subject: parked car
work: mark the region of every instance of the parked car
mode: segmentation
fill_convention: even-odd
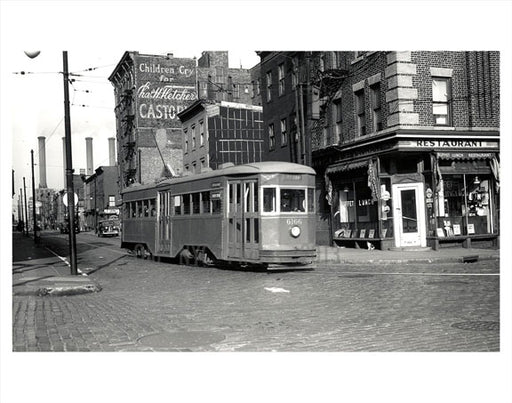
[[[98,237],[107,236],[118,236],[119,234],[120,228],[120,224],[118,220],[101,220],[103,221],[99,221],[98,225],[97,232]]]

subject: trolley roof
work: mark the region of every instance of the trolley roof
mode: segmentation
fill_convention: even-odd
[[[202,173],[173,178],[166,179],[156,183],[135,186],[123,189],[122,193],[124,193],[162,186],[170,184],[175,184],[223,176],[258,174],[278,173],[301,174],[305,174],[316,175],[315,170],[311,167],[295,163],[275,161],[265,161],[227,167],[223,169],[214,170]]]

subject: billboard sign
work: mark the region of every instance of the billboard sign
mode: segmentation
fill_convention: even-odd
[[[196,85],[196,59],[166,57],[146,55],[137,55],[135,59],[135,75],[137,118],[137,127],[142,128],[166,128],[181,127],[177,114],[185,109],[195,101],[198,97]]]

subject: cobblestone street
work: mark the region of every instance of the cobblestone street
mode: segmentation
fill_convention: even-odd
[[[433,271],[427,265],[402,267],[402,274],[392,265],[375,269],[371,266],[346,267],[327,266],[311,271],[285,272],[243,272],[142,261],[128,256],[90,275],[102,284],[103,289],[100,293],[63,297],[13,296],[13,350],[19,351],[340,351],[499,351],[499,277],[490,273],[496,270],[497,262],[478,262],[480,270],[488,275],[454,275],[463,271],[463,265],[443,264]],[[151,335],[160,335],[161,342],[155,343],[146,342]]]

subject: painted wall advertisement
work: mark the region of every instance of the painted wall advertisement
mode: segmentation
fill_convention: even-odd
[[[197,99],[196,78],[196,60],[186,58],[168,58],[140,55],[135,60],[135,71],[136,99],[138,128],[172,128],[181,126],[177,114],[185,109]]]

